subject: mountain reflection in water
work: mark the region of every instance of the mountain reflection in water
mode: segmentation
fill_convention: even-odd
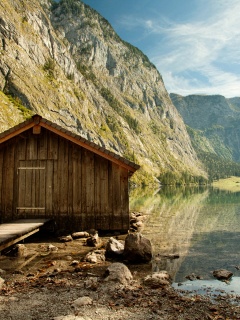
[[[240,271],[235,268],[240,265],[240,192],[236,193],[232,193],[211,188],[201,188],[165,188],[155,193],[145,189],[137,190],[132,190],[130,196],[130,210],[142,212],[147,216],[142,234],[152,241],[154,255],[160,255],[158,263],[159,270],[167,270],[170,274],[175,282],[179,282],[186,281],[186,276],[193,273],[201,276],[204,280],[213,279],[212,271],[218,269],[227,269],[233,272],[235,277],[240,277]],[[170,259],[166,257],[170,255],[179,255],[179,259]]]

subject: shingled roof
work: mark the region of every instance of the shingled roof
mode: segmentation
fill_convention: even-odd
[[[37,114],[36,114],[29,119],[5,131],[0,134],[0,144],[31,128],[43,127],[52,132],[78,145],[83,147],[92,152],[125,168],[133,174],[140,166],[98,145],[86,139],[81,136],[70,131],[44,118]]]

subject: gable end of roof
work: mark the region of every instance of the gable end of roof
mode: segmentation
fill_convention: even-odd
[[[37,114],[36,114],[29,119],[9,129],[4,132],[0,133],[0,144],[10,139],[31,128],[35,126],[41,126],[46,129],[55,133],[70,141],[91,151],[94,153],[99,155],[125,168],[133,173],[140,168],[140,166],[124,158],[119,155],[100,146],[86,139],[81,136],[70,131],[44,118]]]

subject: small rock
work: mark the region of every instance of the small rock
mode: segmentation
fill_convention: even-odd
[[[221,269],[213,271],[213,276],[219,280],[229,280],[233,275],[233,273],[227,270],[224,269]]]
[[[77,266],[79,263],[79,261],[77,260],[73,260],[70,264],[70,266]]]
[[[93,301],[90,297],[86,296],[82,296],[84,297],[81,297],[75,300],[72,304],[73,307],[76,308],[83,307],[81,306],[88,305],[92,305]]]
[[[58,251],[58,248],[55,246],[51,244],[50,244],[47,249],[49,250],[47,251],[56,252]]]
[[[47,247],[47,250],[53,252],[57,252],[58,251],[58,247],[55,246],[51,244]]]
[[[72,238],[74,239],[83,238],[87,238],[91,235],[89,233],[85,231],[80,231],[82,232],[76,232],[72,234]]]
[[[94,235],[90,235],[89,239],[88,237],[87,240],[87,245],[93,247],[100,247],[102,244],[102,242],[98,235],[98,234],[97,230]]]
[[[25,275],[23,274],[25,273],[21,270],[16,270],[12,273],[15,274]]]
[[[106,245],[106,257],[111,258],[118,258],[122,256],[124,251],[124,244],[123,244],[119,241],[112,237],[108,240],[108,241]]]
[[[10,296],[9,301],[14,302],[18,302],[19,300],[19,298],[15,297],[11,297]]]
[[[132,212],[130,216],[130,231],[133,232],[140,232],[142,231],[144,227],[144,223],[143,222],[145,218],[145,216],[138,212]]]
[[[148,275],[148,276],[144,278],[144,284],[152,288],[157,288],[165,286],[169,286],[171,282],[171,280],[170,275],[166,272],[168,271],[162,271],[154,273],[152,275]]]
[[[62,242],[68,242],[73,241],[73,239],[71,235],[66,235],[68,236],[63,236],[58,239]]]
[[[194,273],[187,275],[185,278],[191,281],[193,281],[199,279],[199,276],[198,276]]]
[[[35,277],[35,274],[33,273],[29,273],[25,276],[28,277]]]
[[[89,230],[86,231],[90,234],[88,235],[96,235],[94,234],[98,233],[98,231],[94,229],[91,229]]]
[[[162,260],[159,254],[155,254],[152,258],[151,262],[152,266],[152,270],[153,274],[155,272],[159,272],[162,268],[161,269],[162,261]]]
[[[73,260],[72,256],[66,256],[66,260],[69,261]]]
[[[4,279],[0,277],[0,289],[1,289],[5,281]]]
[[[180,257],[180,255],[178,254],[169,254],[161,256],[168,259],[179,259]]]
[[[127,285],[133,278],[131,273],[127,266],[121,263],[113,263],[107,268],[106,272],[107,276],[105,279],[105,281],[112,281],[120,283],[124,285]]]
[[[85,256],[84,261],[92,263],[97,263],[104,262],[105,260],[105,250],[96,250],[91,252],[90,252]]]
[[[24,257],[26,255],[27,249],[25,245],[23,244],[17,244],[15,247],[16,252],[18,257]]]
[[[140,217],[144,217],[144,215],[142,213],[138,212],[131,212],[130,216],[133,220],[135,217],[135,219]]]
[[[53,320],[91,320],[93,319],[85,316],[84,317],[80,316],[76,316],[72,314],[71,315],[63,316],[54,317]]]
[[[140,222],[132,223],[131,226],[131,230],[133,230],[137,232],[141,232],[143,229],[144,225],[142,221],[138,221]]]
[[[86,289],[97,290],[98,284],[98,279],[95,277],[91,277],[89,278],[84,282],[84,286]]]
[[[7,273],[6,272],[5,270],[1,269],[0,270],[0,275]]]

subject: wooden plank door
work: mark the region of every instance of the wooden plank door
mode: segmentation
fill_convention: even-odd
[[[32,218],[43,217],[45,214],[46,206],[46,182],[45,184],[46,176],[46,169],[44,161],[34,160],[28,161],[20,161],[18,169],[18,184],[17,207],[16,209],[17,213],[17,218]]]

